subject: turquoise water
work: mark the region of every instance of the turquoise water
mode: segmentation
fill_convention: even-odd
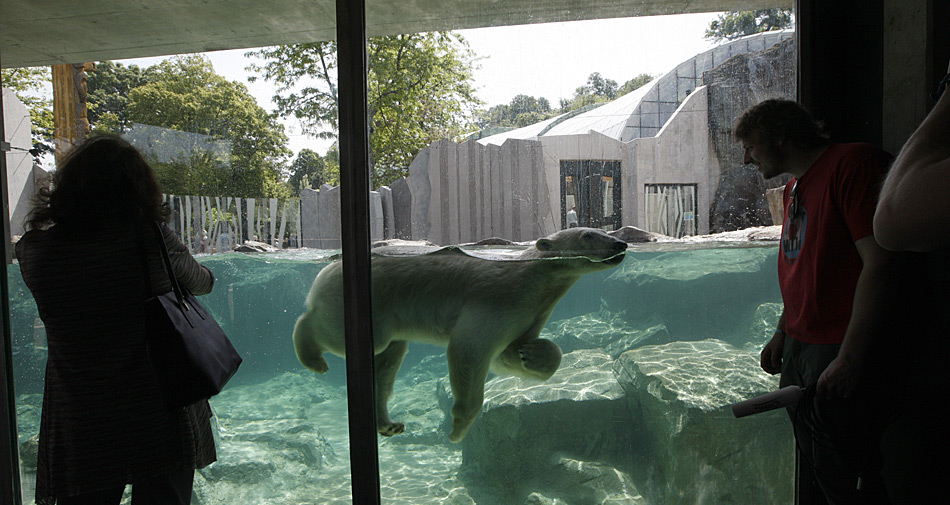
[[[559,371],[547,383],[492,376],[486,385],[486,403],[468,436],[459,444],[448,443],[446,417],[452,403],[443,348],[411,343],[389,406],[394,418],[406,423],[407,433],[379,440],[382,503],[429,504],[560,504],[564,505],[710,503],[763,504],[791,503],[793,445],[790,427],[781,411],[734,420],[727,405],[777,388],[777,379],[758,370],[757,355],[781,311],[775,268],[778,253],[774,243],[677,243],[632,245],[620,267],[582,277],[558,305],[541,336],[557,342],[566,355]],[[316,375],[298,365],[290,337],[311,282],[334,251],[297,250],[264,255],[230,254],[198,257],[216,276],[215,290],[202,298],[246,360],[224,393],[212,399],[219,429],[219,461],[197,475],[195,489],[201,504],[349,504],[345,361],[328,355],[329,373]],[[26,504],[30,501],[45,353],[42,326],[15,264],[9,268],[16,390]]]

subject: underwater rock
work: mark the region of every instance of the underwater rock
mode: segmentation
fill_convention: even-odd
[[[558,499],[553,499],[548,498],[540,493],[534,492],[529,495],[524,501],[523,505],[566,505],[564,502]]]
[[[774,334],[779,319],[783,312],[785,306],[780,302],[774,303],[765,303],[759,306],[756,310],[750,325],[746,341],[740,347],[746,350],[753,351],[758,354],[762,349],[770,340]]]
[[[19,458],[24,472],[35,475],[37,466],[38,448],[38,438],[43,400],[43,394],[22,394],[17,397],[16,405],[17,419],[17,431],[19,443]]]
[[[582,349],[598,349],[615,358],[625,351],[645,345],[654,345],[670,342],[670,336],[664,324],[657,324],[640,329],[634,329],[620,315],[606,311],[601,311],[557,321],[548,325],[551,329],[550,334],[542,334],[543,338],[548,338],[557,344],[564,353]]]
[[[284,373],[262,383],[227,388],[211,400],[217,419],[217,462],[196,472],[194,489],[202,504],[227,503],[283,503],[302,479],[314,480],[329,468],[339,466],[339,460],[331,444],[318,427],[313,411],[341,397],[341,392],[320,382],[315,375],[308,371],[303,373]],[[301,497],[305,497],[307,491],[301,490]]]
[[[217,445],[218,461],[196,472],[195,491],[201,503],[280,503],[286,499],[289,489],[293,490],[301,480],[307,481],[316,479],[328,466],[336,464],[338,459],[330,444],[313,423],[300,419],[286,419],[274,421],[258,420],[222,419],[220,440]]]
[[[22,440],[19,444],[18,449],[18,454],[22,470],[27,473],[34,474],[36,473],[38,461],[39,442],[39,438],[38,434]]]
[[[396,392],[390,400],[389,405],[390,415],[396,420],[405,424],[405,433],[384,439],[386,443],[397,444],[415,444],[438,445],[447,444],[448,434],[451,430],[451,423],[447,422],[445,412],[439,402],[438,393],[440,389],[440,381],[444,379],[447,385],[447,371],[442,375],[417,382],[413,380],[399,380],[393,388]],[[442,357],[443,363],[446,358]]]
[[[627,505],[648,505],[637,492],[635,486],[628,475],[615,468],[606,465],[564,458],[560,458],[557,463],[545,486],[547,493],[560,495],[566,504]]]
[[[448,364],[444,350],[439,349],[440,352],[424,356],[420,359],[418,363],[412,366],[405,378],[409,383],[413,385],[442,378],[448,376]],[[428,350],[436,349],[433,345],[430,349],[426,346]],[[410,346],[410,352],[412,352],[414,346]]]
[[[651,461],[645,473],[631,473],[638,488],[651,503],[754,503],[763,505],[791,503],[792,499],[788,476],[793,474],[792,430],[785,411],[777,410],[739,419],[734,418],[729,407],[733,403],[777,389],[779,379],[761,371],[756,353],[738,349],[724,342],[711,339],[697,342],[677,342],[656,346],[646,346],[623,353],[617,361],[616,373],[630,403],[631,411],[639,413],[635,423],[649,440],[641,445],[645,448],[644,459]]]
[[[624,397],[624,392],[612,371],[614,360],[603,351],[581,350],[565,354],[560,368],[547,382],[530,381],[514,377],[494,378],[486,384],[484,408],[462,444],[463,462],[458,474],[477,503],[524,503],[532,493],[542,493],[547,499],[557,499],[566,504],[602,503],[586,501],[571,502],[581,493],[593,493],[591,489],[555,483],[551,476],[566,475],[563,459],[583,461],[623,473],[631,455],[632,430],[618,428],[632,425],[633,420]],[[639,495],[630,485],[630,496]]]
[[[210,400],[219,418],[231,418],[245,420],[301,419],[306,417],[308,409],[313,405],[342,396],[340,391],[322,381],[319,375],[306,370],[301,372],[286,372],[265,382],[252,387],[244,386],[227,387],[217,396]]]
[[[622,315],[634,328],[648,324],[664,323],[672,340],[699,340],[716,337],[737,346],[742,346],[745,334],[756,310],[763,302],[782,301],[777,281],[777,247],[722,247],[715,248],[648,254],[629,254],[620,267],[611,272],[603,283],[601,297],[608,301],[609,309]]]
[[[314,278],[325,263],[282,260],[269,255],[219,254],[199,258],[214,273],[216,280],[212,293],[199,297],[200,302],[211,312],[244,360],[229,384],[248,384],[271,378],[278,373],[302,370],[293,348],[291,337],[296,320],[303,311],[305,298]],[[322,381],[343,384],[345,373],[332,370]]]

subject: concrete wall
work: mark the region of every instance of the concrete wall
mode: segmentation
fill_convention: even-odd
[[[24,221],[32,206],[32,197],[35,193],[37,182],[43,183],[45,172],[40,169],[34,175],[34,165],[32,156],[26,151],[32,148],[31,127],[30,115],[26,107],[10,89],[4,88],[2,92],[4,129],[5,135],[4,141],[9,142],[14,149],[4,154],[6,158],[9,206],[10,232],[12,236],[22,235],[24,231]]]
[[[555,222],[551,204],[551,189],[542,167],[542,146],[538,141],[510,140],[499,146],[484,146],[471,140],[460,144],[441,139],[420,153],[410,166],[409,184],[412,200],[412,238],[418,240],[424,239],[440,245],[473,242],[492,237],[499,237],[516,241],[531,240],[554,230]]]
[[[634,192],[631,201],[636,201],[634,216],[626,211],[624,224],[646,229],[646,219],[643,197],[646,184],[697,184],[697,218],[698,233],[705,234],[709,232],[709,222],[708,215],[711,198],[717,189],[719,165],[708,134],[707,96],[705,87],[700,87],[690,94],[655,137],[636,139],[629,143],[634,145],[629,154],[628,166],[634,167],[636,183],[626,192]]]
[[[304,189],[301,193],[301,246],[320,249],[338,249],[342,248],[341,231],[341,211],[340,188],[323,184],[320,190]],[[370,236],[372,241],[382,240],[386,238],[393,238],[385,233],[387,219],[392,221],[392,214],[387,218],[384,212],[384,208],[392,208],[392,200],[387,198],[385,202],[381,192],[389,193],[390,188],[386,188],[382,191],[371,191],[369,206]]]

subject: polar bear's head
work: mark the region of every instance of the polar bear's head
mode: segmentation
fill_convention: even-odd
[[[610,235],[599,229],[578,227],[562,230],[536,241],[534,247],[525,251],[521,256],[528,258],[585,258],[593,263],[600,263],[605,269],[614,266],[623,261],[624,256],[627,246],[625,242]]]

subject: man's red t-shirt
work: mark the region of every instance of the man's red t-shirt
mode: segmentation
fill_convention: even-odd
[[[808,343],[841,344],[850,319],[855,289],[863,264],[854,243],[860,239],[872,235],[872,224],[880,187],[892,158],[889,154],[869,144],[855,143],[851,144],[832,144],[799,180],[792,178],[786,186],[784,195],[785,221],[783,226],[778,265],[778,273],[785,311],[785,330],[792,338]],[[791,216],[793,200],[797,211]]]

